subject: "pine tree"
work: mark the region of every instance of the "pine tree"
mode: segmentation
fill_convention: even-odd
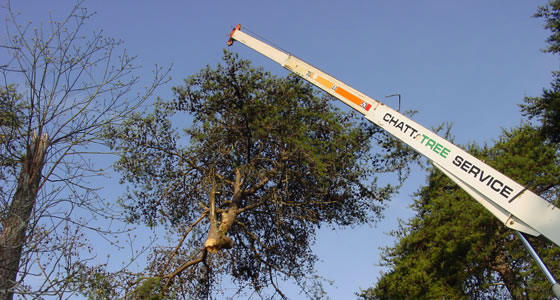
[[[413,207],[416,212],[416,216],[391,233],[399,239],[395,246],[384,249],[382,260],[389,269],[372,288],[362,292],[361,297],[365,299],[434,298],[501,298],[530,299],[551,297],[550,285],[513,232],[506,227],[448,178],[436,169],[431,169],[428,178],[428,184],[419,191]],[[538,130],[526,124],[512,130],[505,131],[493,147],[479,147],[473,144],[467,150],[497,169],[503,170],[506,175],[558,205],[560,170],[560,160],[557,155],[558,145],[546,143]],[[560,248],[542,238],[531,238],[531,242],[553,273],[560,273]]]
[[[274,291],[272,297],[285,297],[278,283],[279,278],[295,280],[311,298],[320,297],[321,291],[314,269],[316,258],[311,249],[316,231],[321,226],[344,226],[374,222],[380,217],[384,203],[395,190],[395,185],[377,186],[376,174],[401,170],[412,153],[405,151],[393,154],[394,144],[381,129],[358,119],[353,113],[346,113],[332,105],[333,99],[327,96],[319,97],[311,85],[294,75],[282,79],[252,67],[248,61],[239,59],[237,55],[225,51],[223,63],[214,68],[208,67],[186,79],[185,85],[174,88],[176,99],[158,102],[152,115],[140,116],[123,127],[115,127],[110,133],[122,155],[117,167],[132,188],[123,201],[128,207],[131,221],[166,225],[180,241],[176,246],[156,249],[148,276],[163,278],[161,294],[176,292],[178,297],[197,298],[206,297],[218,288],[217,281],[225,274],[230,275],[243,291],[247,286],[259,294],[266,286]],[[376,140],[380,146],[382,154],[374,156],[371,145]],[[182,120],[178,126],[173,125],[173,120]]]

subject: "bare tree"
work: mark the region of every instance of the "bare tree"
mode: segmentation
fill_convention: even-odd
[[[78,254],[89,246],[84,233],[87,229],[96,231],[105,237],[112,233],[110,228],[94,228],[90,226],[92,220],[98,217],[115,217],[111,212],[112,207],[98,195],[96,186],[90,182],[90,178],[104,175],[104,171],[91,162],[92,155],[104,151],[105,140],[102,133],[105,127],[119,124],[140,108],[157,87],[166,82],[169,69],[156,68],[152,82],[141,93],[134,90],[139,82],[134,58],[121,49],[121,41],[105,37],[101,31],[84,35],[84,24],[94,15],[84,7],[84,1],[78,1],[62,21],[51,19],[49,23],[38,26],[28,22],[20,22],[9,1],[4,6],[8,16],[5,22],[7,35],[0,48],[8,54],[9,60],[0,62],[0,72],[3,80],[0,91],[0,294],[5,299],[12,299],[15,294],[54,295],[61,298],[78,287],[96,267],[77,260]],[[32,287],[25,284],[28,276],[37,276],[42,284]]]

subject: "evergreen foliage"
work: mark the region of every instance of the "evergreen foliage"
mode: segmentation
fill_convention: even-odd
[[[419,191],[413,208],[416,212],[415,216],[391,234],[399,239],[395,246],[383,249],[382,264],[389,268],[374,287],[362,292],[361,297],[365,299],[413,299],[418,298],[477,299],[484,298],[499,299],[503,298],[532,299],[551,297],[550,285],[540,270],[535,265],[523,246],[514,234],[448,178],[433,167],[428,175],[428,184]],[[523,185],[530,187],[558,205],[560,166],[557,145],[545,143],[538,130],[526,124],[503,133],[494,147],[480,147],[474,144],[467,147],[469,152],[490,164]],[[554,274],[560,272],[560,249],[543,238],[530,240]]]
[[[333,99],[326,96],[318,97],[310,84],[293,74],[283,79],[252,67],[249,62],[225,51],[223,63],[214,68],[208,67],[186,79],[184,85],[174,88],[176,98],[169,101],[159,100],[153,113],[146,116],[137,116],[124,126],[112,128],[107,133],[115,139],[115,147],[123,154],[117,166],[123,177],[123,183],[129,183],[132,188],[122,200],[129,210],[129,221],[166,225],[181,241],[175,248],[161,247],[154,252],[148,276],[164,277],[162,295],[174,290],[181,297],[192,298],[206,297],[218,289],[219,279],[226,274],[230,275],[243,291],[247,287],[260,294],[267,286],[274,292],[266,297],[285,297],[278,283],[280,279],[290,279],[296,282],[310,298],[320,297],[323,293],[314,270],[316,258],[311,249],[319,226],[348,226],[375,222],[381,215],[383,206],[397,188],[392,185],[378,186],[376,176],[381,173],[400,173],[415,154],[399,145],[379,128],[333,106]]]

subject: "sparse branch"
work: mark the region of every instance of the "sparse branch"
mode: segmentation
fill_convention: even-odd
[[[242,227],[245,232],[253,241],[258,243],[261,247],[265,249],[269,249],[271,247],[262,243],[259,239],[254,233],[250,231],[247,225],[242,222],[238,221],[234,222],[238,225]]]
[[[208,213],[208,211],[204,211],[198,219],[196,220],[185,230],[181,239],[171,254],[168,259],[168,261],[164,266],[162,270],[166,271],[170,263],[182,245],[186,238],[193,228],[205,218]]]
[[[207,251],[205,248],[201,249],[201,254],[199,258],[189,261],[185,263],[178,268],[173,272],[163,276],[167,279],[165,284],[163,288],[163,294],[167,290],[173,279],[180,274],[185,270],[191,266],[198,264],[205,260],[207,255]]]
[[[238,209],[238,214],[244,213],[245,212],[250,211],[260,206],[264,205],[267,201],[266,199],[261,200],[263,201],[254,202],[242,208]]]
[[[185,156],[175,151],[170,150],[166,148],[163,148],[157,145],[151,144],[145,144],[141,146],[151,149],[157,150],[172,156],[176,157],[182,161],[186,163],[192,168],[198,171],[202,174],[203,174],[208,171],[207,170],[205,166],[199,166],[194,160],[186,158]],[[215,176],[222,181],[233,186],[235,183],[232,181],[227,179],[222,175],[217,172],[214,172],[213,176]]]
[[[273,277],[272,267],[271,269],[269,266],[268,270],[269,278],[272,285],[276,292],[280,295],[282,299],[288,299],[282,291],[277,285]]]
[[[129,232],[128,226],[121,223],[121,212],[115,214],[114,207],[97,193],[100,188],[88,181],[106,174],[89,154],[107,153],[108,140],[103,131],[110,125],[118,126],[131,117],[153,94],[156,88],[167,82],[170,69],[156,67],[153,80],[140,91],[136,91],[142,77],[138,74],[137,59],[124,50],[119,54],[122,41],[105,37],[102,30],[84,35],[85,24],[94,15],[83,6],[85,1],[77,0],[75,4],[59,22],[51,18],[48,25],[32,26],[29,22],[20,23],[10,1],[6,2],[7,18],[5,24],[7,34],[6,45],[1,45],[0,50],[11,57],[0,69],[3,82],[0,93],[14,93],[14,101],[6,103],[15,121],[1,125],[0,142],[3,149],[0,182],[2,197],[2,208],[6,210],[0,219],[0,293],[5,293],[10,300],[13,291],[38,298],[48,294],[67,299],[76,291],[61,270],[72,274],[76,257],[89,246],[87,237],[97,234],[111,246],[121,249],[116,236]],[[27,276],[37,276],[45,280],[25,291]],[[36,151],[37,136],[44,137],[47,145],[43,155]],[[103,218],[109,218],[107,224],[102,228],[94,224]],[[18,267],[7,267],[7,262],[13,263],[22,262]],[[22,251],[6,251],[10,248]],[[10,216],[11,222],[3,216]]]

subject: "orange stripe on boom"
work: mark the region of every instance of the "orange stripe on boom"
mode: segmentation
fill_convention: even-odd
[[[349,100],[360,107],[363,102],[363,100],[356,96],[352,94],[346,90],[340,87],[339,87],[334,91],[338,94]]]
[[[362,107],[368,112],[371,106],[371,105],[365,102],[360,98],[341,87],[336,86],[333,82],[313,72],[308,72],[308,76],[314,79],[325,88],[333,90],[338,94],[343,97],[347,99],[358,106]]]
[[[316,80],[322,85],[328,89],[332,89],[333,85],[334,84],[330,81],[326,79],[319,75],[316,75]]]

